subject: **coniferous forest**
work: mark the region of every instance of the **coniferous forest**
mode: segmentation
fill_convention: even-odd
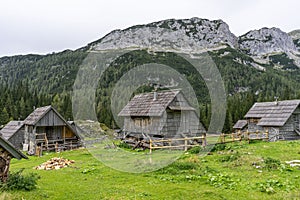
[[[32,112],[35,107],[43,106],[51,104],[67,119],[72,119],[72,89],[79,67],[88,54],[89,45],[75,51],[68,50],[58,53],[54,53],[46,55],[30,55],[6,57],[0,58],[0,125],[2,126],[11,120],[23,119]],[[224,128],[223,132],[230,132],[234,123],[243,117],[250,107],[257,101],[274,101],[275,95],[280,100],[300,98],[300,69],[274,69],[274,62],[264,66],[266,70],[262,71],[243,63],[234,61],[238,58],[241,59],[246,63],[254,60],[238,50],[227,47],[228,48],[210,52],[209,53],[219,70],[223,79],[227,95],[227,110]],[[193,88],[198,98],[201,121],[207,128],[210,122],[211,108],[209,94],[205,84],[201,77],[190,64],[173,53],[164,53],[150,54],[146,51],[132,51],[115,60],[102,76],[99,82],[96,92],[96,109],[99,121],[110,127],[116,128],[110,108],[110,97],[113,89],[117,81],[129,70],[140,65],[153,62],[163,64],[170,66],[185,76]],[[153,87],[143,87],[139,92],[153,91]],[[289,66],[289,60],[285,65]],[[224,57],[224,52],[228,52]]]

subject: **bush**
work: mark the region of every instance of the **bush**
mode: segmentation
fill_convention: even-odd
[[[268,170],[275,170],[280,168],[281,164],[280,160],[275,159],[268,157],[264,159],[264,168]]]
[[[228,174],[224,173],[216,173],[214,174],[208,174],[208,179],[209,184],[215,187],[222,187],[220,188],[235,190],[237,185],[236,181],[231,178]]]
[[[115,144],[120,148],[125,149],[132,149],[132,147],[126,143],[125,142],[120,142],[119,144]]]
[[[172,174],[170,175],[180,174],[184,173],[188,171],[197,169],[197,164],[195,163],[187,162],[183,162],[175,161],[175,162],[171,164],[166,167],[159,170],[158,171],[159,173],[166,174]]]
[[[35,173],[31,173],[27,175],[23,175],[22,172],[23,174],[24,169],[21,169],[20,171],[14,172],[9,175],[9,178],[6,183],[1,183],[1,189],[2,191],[17,190],[21,190],[30,191],[34,189],[36,189],[37,181],[37,180],[41,178]]]
[[[214,146],[211,151],[212,152],[222,151],[226,149],[226,144],[218,144],[214,145]]]
[[[194,147],[188,150],[188,153],[192,154],[196,154],[200,153],[203,149],[203,147],[201,146],[198,146]]]
[[[237,153],[230,155],[226,155],[219,158],[219,161],[222,162],[231,162],[237,160],[240,156],[240,155],[237,151]]]
[[[289,191],[295,189],[295,187],[292,183],[288,182],[282,182],[278,180],[273,179],[269,179],[264,182],[256,183],[256,184],[262,193],[263,192],[270,194],[277,192],[279,190]]]

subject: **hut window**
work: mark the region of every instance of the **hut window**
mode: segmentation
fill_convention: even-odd
[[[131,118],[134,122],[135,126],[140,126],[140,127],[149,125],[151,122],[150,117],[142,117],[144,118],[138,117],[131,117]]]
[[[250,121],[250,123],[258,123],[259,121],[259,119],[253,118],[251,118]]]

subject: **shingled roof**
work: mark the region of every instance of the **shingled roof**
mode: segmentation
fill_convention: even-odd
[[[13,136],[17,131],[21,129],[23,125],[23,121],[10,121],[4,128],[0,130],[0,134],[1,133],[3,138],[7,140]]]
[[[161,116],[166,109],[174,99],[180,92],[179,90],[170,90],[166,91],[161,91],[156,93],[156,98],[154,92],[139,94],[133,97],[129,102],[121,111],[118,115],[119,116]],[[182,107],[175,107],[170,106],[170,109],[179,110],[194,110],[194,108],[188,106]]]
[[[24,121],[24,124],[29,125],[35,125],[48,111],[52,108],[49,104],[49,106],[46,106],[35,109]]]
[[[255,118],[260,119],[257,125],[262,126],[283,126],[290,117],[295,110],[300,104],[300,100],[287,100],[285,101],[271,102],[267,102],[255,103],[245,116],[245,118]]]
[[[0,147],[4,148],[7,151],[11,154],[14,158],[21,159],[23,158],[28,159],[27,156],[25,156],[22,152],[18,150],[8,141],[1,136],[0,137]]]
[[[248,124],[247,120],[238,120],[234,126],[232,127],[235,129],[242,129]]]

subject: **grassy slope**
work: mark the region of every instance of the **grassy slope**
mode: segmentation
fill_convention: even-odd
[[[61,154],[53,153],[44,156],[40,158],[32,157],[28,160],[19,161],[13,160],[11,167],[12,172],[24,167],[26,172],[36,172],[42,177],[38,182],[38,189],[30,192],[11,192],[0,195],[0,199],[274,199],[300,199],[300,193],[298,189],[300,185],[300,170],[296,169],[291,171],[287,170],[270,170],[262,169],[262,172],[252,166],[253,161],[263,166],[261,159],[268,157],[278,159],[282,162],[295,159],[300,159],[300,141],[294,142],[283,142],[278,142],[268,143],[262,142],[250,144],[243,144],[227,145],[225,150],[213,152],[213,155],[209,155],[204,157],[200,157],[196,154],[184,154],[181,158],[171,165],[165,168],[155,172],[140,174],[133,174],[116,171],[107,167],[90,155],[88,151],[84,149],[65,152]],[[32,168],[51,158],[57,156],[62,156],[66,158],[75,160],[76,163],[71,167],[54,171],[37,171]],[[268,181],[268,179],[277,180],[281,182],[284,186],[274,188],[276,192],[272,194],[261,192],[256,183]],[[230,181],[225,178],[222,185],[217,187],[211,185],[208,176],[218,174],[228,174]],[[229,183],[234,182],[233,188],[226,189]],[[227,157],[232,157],[232,160],[226,161]]]

